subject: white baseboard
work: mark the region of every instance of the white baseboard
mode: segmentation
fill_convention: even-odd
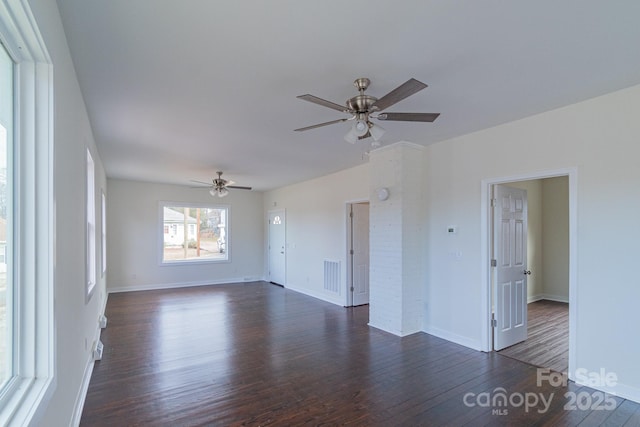
[[[75,402],[74,409],[73,418],[70,425],[75,426],[79,426],[90,382],[95,362],[94,361],[90,354],[84,373],[82,383]]]
[[[129,292],[151,290],[171,289],[189,287],[215,285],[237,283],[242,283],[265,280],[261,277],[241,277],[239,278],[228,278],[220,280],[215,280],[172,283],[136,285],[114,285],[107,288],[107,293],[112,293]]]
[[[71,423],[72,426],[78,426],[80,423],[83,410],[95,362],[93,358],[93,351],[90,351],[83,375],[83,379],[75,401],[73,416]],[[100,316],[105,314],[109,293],[110,292],[106,291],[102,306],[97,318],[96,319],[97,323]],[[93,343],[97,342],[100,338],[101,334],[101,329],[98,324]]]
[[[532,295],[534,296],[529,296],[527,299],[527,304],[528,304],[539,301],[543,299],[542,295]]]
[[[70,425],[77,426],[80,424],[82,414],[94,366],[95,362],[93,358],[93,345],[89,352],[89,356],[86,364],[80,389],[79,389],[74,406],[73,419]],[[98,325],[95,335],[93,343],[100,341],[101,329]],[[103,306],[102,314],[104,314],[104,308]]]
[[[438,328],[432,327],[426,327],[423,332],[451,342],[470,348],[474,350],[481,351],[482,347],[480,341],[475,339],[471,339],[467,337],[461,336]]]
[[[614,395],[618,397],[632,401],[640,404],[640,390],[636,387],[631,386],[624,384],[618,383],[614,386],[610,387],[603,386],[596,387],[590,384],[585,384],[576,380],[576,384],[581,385],[585,385],[593,389],[597,390]]]
[[[301,288],[287,284],[285,288],[305,295],[313,297],[320,300],[341,306],[344,306],[344,302],[341,295],[336,295],[335,297],[329,296],[325,294],[320,292],[316,292],[312,290]]]
[[[404,337],[423,332],[422,330],[417,330],[406,332],[398,331],[383,327],[380,325],[378,325],[373,322],[369,322],[368,325],[369,326],[380,330],[397,336],[400,337]]]
[[[567,296],[563,296],[544,293],[536,295],[527,298],[527,303],[530,303],[542,300],[548,300],[552,301],[565,303],[569,303],[569,299]]]
[[[382,326],[370,321],[368,324],[368,326],[378,329],[387,333],[393,334],[393,335],[397,336],[401,336],[400,332],[395,330],[392,330],[388,328]]]

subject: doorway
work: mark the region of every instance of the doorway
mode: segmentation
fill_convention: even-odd
[[[285,210],[274,210],[268,212],[268,267],[269,265],[268,277],[270,282],[284,287],[286,284],[286,221]]]
[[[568,179],[564,176],[494,185],[494,249],[494,259],[498,259],[494,281],[494,305],[502,322],[512,328],[505,328],[503,324],[494,328],[494,349],[504,355],[534,365],[564,372],[568,370],[568,315],[569,287],[568,266],[569,262],[568,221]],[[505,233],[514,241],[504,245],[500,238]],[[512,254],[502,250],[500,246],[507,246]],[[504,225],[515,223],[511,231]],[[509,315],[514,318],[512,322],[504,321]],[[509,295],[512,301],[505,300],[504,295]],[[520,333],[513,334],[519,325]],[[504,273],[511,271],[511,278]],[[511,206],[503,206],[511,201]],[[516,212],[511,214],[509,207]],[[522,208],[518,214],[518,205]],[[513,260],[512,266],[508,258]]]
[[[528,215],[529,223],[533,222],[533,226],[528,227],[528,251],[530,255],[521,273],[528,280],[525,309],[528,315],[528,334],[525,341],[502,350],[502,354],[540,366],[568,372],[571,379],[575,364],[575,313],[576,309],[575,290],[576,283],[575,258],[577,218],[576,205],[576,172],[573,168],[558,171],[483,181],[482,207],[483,211],[483,260],[483,269],[486,274],[486,300],[482,301],[487,321],[483,331],[485,341],[483,351],[494,351],[495,323],[492,317],[496,310],[496,301],[494,293],[496,286],[496,272],[494,252],[495,233],[493,210],[494,188],[500,184],[527,189],[529,208]],[[554,354],[541,355],[544,351],[539,344],[554,341]],[[546,219],[548,244],[543,247],[542,222]],[[559,213],[553,210],[553,203],[565,205],[564,211]],[[565,244],[558,244],[558,237],[564,233]],[[559,186],[564,188],[564,192],[551,191]],[[560,269],[563,280],[557,280]],[[548,197],[540,198],[545,191]],[[532,191],[536,186],[542,190]],[[561,194],[562,200],[557,199]]]
[[[356,202],[347,204],[347,246],[348,250],[347,259],[347,306],[356,306],[369,304],[369,202]]]

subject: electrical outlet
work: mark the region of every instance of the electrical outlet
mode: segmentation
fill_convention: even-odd
[[[93,358],[96,362],[97,361],[102,359],[104,347],[102,342],[99,339],[95,344],[93,350]]]

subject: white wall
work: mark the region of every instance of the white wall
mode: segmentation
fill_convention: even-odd
[[[383,187],[389,190],[388,200],[379,200],[376,196],[371,199],[370,223],[370,325],[400,336],[408,335],[422,330],[424,305],[423,295],[424,271],[424,250],[426,215],[425,201],[422,196],[425,183],[423,172],[425,149],[421,146],[404,142],[399,142],[371,152],[370,159],[370,193],[375,194],[377,189]]]
[[[72,63],[56,4],[49,0],[28,0],[53,62],[54,90],[54,170],[56,255],[55,260],[55,307],[56,389],[43,417],[47,425],[65,426],[71,423],[90,361],[91,346],[98,333],[98,317],[103,311],[106,297],[105,279],[101,274],[101,248],[98,244],[97,253],[98,280],[93,297],[86,303],[85,298],[85,253],[86,147],[90,148],[96,167],[96,215],[98,243],[101,235],[101,212],[100,189],[106,189],[106,178],[99,154],[95,146],[85,106]]]
[[[543,263],[542,280],[543,284],[542,295],[546,298],[565,302],[569,301],[569,200],[568,177],[561,177],[549,178],[542,180],[543,218]]]
[[[108,263],[107,271],[109,292],[235,282],[262,279],[264,270],[263,257],[264,248],[263,193],[253,191],[231,190],[228,196],[222,199],[212,197],[206,189],[121,180],[108,179],[107,219]],[[171,265],[160,265],[161,229],[159,209],[161,201],[184,203],[206,203],[226,205],[230,206],[229,231],[229,250],[230,262]]]
[[[263,218],[266,223],[268,211],[274,209],[286,209],[287,268],[285,287],[341,305],[346,305],[346,253],[347,249],[346,222],[346,203],[350,201],[369,201],[369,182],[368,165],[365,164],[320,178],[266,192],[264,196],[264,209]],[[325,259],[341,261],[341,290],[339,294],[323,291],[323,263]],[[265,264],[268,268],[266,251]]]
[[[637,243],[640,239],[640,229],[636,220],[640,205],[640,168],[636,165],[640,154],[640,121],[636,118],[640,105],[640,85],[542,114],[436,144],[428,147],[427,178],[430,182],[429,199],[429,247],[427,290],[428,307],[425,314],[425,328],[476,348],[482,348],[483,302],[486,278],[482,275],[482,261],[481,181],[573,167],[577,169],[577,267],[575,345],[576,367],[596,371],[602,368],[617,373],[620,385],[616,390],[640,401],[640,371],[636,368],[640,355],[640,341],[629,338],[635,333],[629,321],[640,300],[640,288],[636,271]],[[446,261],[447,240],[442,230],[451,223],[459,224],[457,245],[463,256],[456,265]]]

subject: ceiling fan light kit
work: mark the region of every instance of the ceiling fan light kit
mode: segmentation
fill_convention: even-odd
[[[253,187],[239,186],[235,186],[233,181],[227,180],[221,177],[223,172],[219,171],[217,173],[218,177],[212,179],[212,184],[209,183],[193,180],[190,181],[203,185],[195,188],[202,188],[202,186],[207,186],[209,189],[209,193],[214,197],[226,197],[229,193],[229,188],[234,189],[251,190]]]
[[[372,122],[370,127],[369,132],[373,138],[376,142],[379,141],[384,134],[385,133],[385,129],[380,126],[373,123]]]
[[[394,121],[433,122],[438,117],[440,113],[381,113],[381,111],[393,105],[427,87],[424,83],[412,78],[379,99],[364,93],[371,81],[367,78],[359,78],[353,82],[360,94],[347,100],[345,106],[308,94],[298,96],[297,98],[310,102],[345,113],[351,114],[351,117],[340,119],[296,129],[294,131],[304,131],[350,120],[355,120],[350,129],[344,138],[347,142],[354,144],[359,140],[371,137],[378,142],[385,132],[383,128],[373,123],[370,119]]]
[[[209,191],[211,195],[215,197],[216,196],[222,198],[228,195],[229,193],[229,191],[225,188],[224,187],[217,189],[213,188]]]

